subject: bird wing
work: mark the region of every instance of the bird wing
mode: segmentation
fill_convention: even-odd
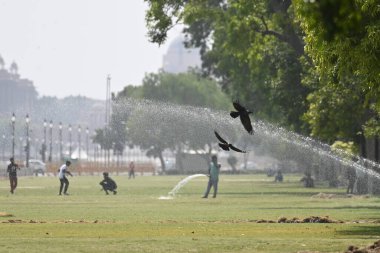
[[[235,147],[231,144],[229,144],[229,148],[230,148],[235,151],[238,152],[242,153],[246,153],[246,151],[241,150]]]
[[[252,135],[254,133],[253,128],[251,122],[251,121],[248,114],[244,114],[240,116],[240,119],[244,127],[247,131],[248,133]]]
[[[219,148],[220,146],[223,150],[228,151],[229,151],[229,145],[228,144],[220,143],[219,144]]]
[[[247,111],[246,108],[241,105],[240,104],[238,101],[234,101],[233,104],[234,108],[238,111],[240,112],[243,111]]]
[[[215,136],[217,137],[219,141],[225,144],[228,144],[227,140],[226,142],[214,129]]]
[[[232,111],[231,110],[230,115],[232,118],[235,118],[239,117],[240,113],[238,112]]]

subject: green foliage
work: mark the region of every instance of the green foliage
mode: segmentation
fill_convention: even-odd
[[[307,132],[307,126],[301,121],[301,117],[307,108],[306,97],[310,88],[302,85],[301,80],[302,75],[306,70],[300,61],[303,54],[303,44],[297,23],[294,22],[294,15],[292,10],[291,1],[254,1],[250,0],[228,1],[209,0],[205,1],[169,1],[147,1],[150,6],[147,16],[147,23],[151,40],[158,43],[162,43],[162,39],[166,38],[167,30],[177,21],[183,21],[186,25],[184,31],[189,39],[187,45],[201,48],[204,74],[216,77],[224,89],[232,98],[237,99],[254,110],[255,116],[277,122],[299,132]],[[162,27],[166,29],[157,29],[157,23]]]
[[[380,6],[377,0],[329,0],[309,1],[299,0],[289,1],[256,0],[220,1],[216,0],[196,1],[164,0],[158,1],[146,0],[150,7],[147,14],[147,22],[151,41],[161,43],[165,40],[167,31],[178,22],[182,22],[186,25],[184,31],[188,37],[187,45],[201,48],[204,74],[217,78],[222,87],[232,98],[237,99],[254,110],[255,116],[274,122],[295,131],[307,134],[331,143],[337,140],[350,141],[363,144],[364,137],[380,135],[380,85]]]
[[[211,120],[203,120],[197,115],[189,116],[186,108],[177,105],[189,105],[199,107],[202,113],[206,114],[210,112],[208,108],[226,110],[231,106],[230,101],[217,85],[215,81],[202,77],[194,71],[189,73],[173,74],[163,72],[147,74],[144,79],[142,85],[137,87],[129,86],[125,87],[123,91],[118,94],[115,100],[113,119],[113,129],[119,129],[117,140],[124,139],[130,144],[139,146],[146,151],[146,155],[161,159],[161,165],[164,171],[165,166],[162,153],[165,149],[169,149],[176,153],[181,152],[185,149],[204,150],[211,152],[212,144],[215,140],[210,132],[214,127]],[[139,100],[144,106],[140,107],[136,105],[125,108],[126,99],[136,99],[136,104]],[[122,131],[126,128],[119,123],[124,121],[129,131]],[[202,138],[198,138],[201,133],[206,133]],[[151,101],[161,101],[166,103],[154,102]],[[177,104],[176,108],[173,104]]]
[[[104,128],[106,129],[96,129],[95,131],[95,135],[93,138],[93,142],[99,144],[101,147],[101,149],[108,150],[112,149],[112,144],[114,140],[114,138],[109,128]]]
[[[184,105],[190,105],[200,107],[206,107],[216,109],[225,110],[230,107],[230,103],[229,99],[221,90],[215,81],[202,77],[194,71],[187,73],[174,74],[163,72],[146,74],[144,78],[141,86],[127,86],[118,94],[116,100],[121,100],[126,98],[147,99],[160,101]]]
[[[216,82],[209,79],[203,78],[194,72],[175,74],[162,72],[158,73],[152,73],[145,76],[142,87],[142,94],[143,98],[185,105],[189,105],[217,109],[228,109],[230,106],[230,102],[228,98],[220,89],[217,85]]]
[[[344,152],[343,155],[347,154],[347,155],[351,156],[359,154],[358,153],[358,147],[352,142],[335,141],[331,146],[331,147],[333,151],[337,151],[342,154],[342,150]]]
[[[308,99],[310,106],[308,111],[305,115],[304,118],[312,127],[311,135],[319,138],[330,143],[334,142],[337,138],[344,140],[353,140],[357,141],[358,135],[362,133],[362,124],[365,113],[365,109],[363,105],[363,97],[360,89],[358,85],[352,84],[350,85],[329,83],[329,84],[322,86],[316,91],[308,95]]]
[[[309,96],[312,102],[308,118],[315,134],[319,134],[324,123],[335,120],[335,127],[326,125],[322,137],[329,139],[350,135],[352,140],[359,129],[362,134],[364,127],[367,137],[380,134],[377,124],[380,106],[379,101],[380,66],[379,62],[380,56],[380,7],[377,0],[366,1],[360,0],[341,1],[325,0],[313,2],[305,2],[301,0],[296,0],[295,5],[302,27],[306,34],[306,49],[313,61],[320,79],[320,86],[314,95]],[[346,130],[353,129],[351,133],[343,130],[349,124],[353,125]],[[319,105],[324,101],[329,101],[327,105]],[[350,117],[349,114],[354,114],[356,118]],[[346,111],[343,116],[342,110]]]

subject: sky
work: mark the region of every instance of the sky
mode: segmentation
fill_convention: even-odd
[[[170,32],[167,43],[160,46],[149,42],[145,25],[145,13],[148,5],[141,0],[0,0],[0,54],[3,58],[8,69],[13,60],[17,63],[21,78],[26,78],[32,80],[40,96],[54,96],[61,98],[71,95],[79,95],[99,99],[106,99],[106,78],[109,73],[111,77],[111,92],[119,92],[127,84],[140,85],[145,73],[156,72],[162,67],[162,58],[173,39],[180,34],[180,26]]]

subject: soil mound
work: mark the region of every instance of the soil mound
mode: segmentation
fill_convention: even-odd
[[[268,220],[260,219],[262,220],[257,220],[256,223],[343,223],[343,221],[335,220],[330,219],[328,216],[323,217],[315,216],[311,216],[302,219],[297,217],[289,218],[284,217],[280,217],[277,221],[273,220]]]
[[[378,240],[371,245],[364,248],[359,249],[358,247],[354,246],[349,246],[348,249],[343,253],[380,253],[380,240]]]

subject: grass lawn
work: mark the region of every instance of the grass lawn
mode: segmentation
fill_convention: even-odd
[[[59,179],[50,177],[27,177],[19,178],[19,187],[14,195],[9,194],[8,179],[0,180],[0,212],[12,213],[15,217],[0,217],[0,252],[169,252],[343,252],[350,245],[364,246],[372,243],[380,238],[380,225],[375,223],[380,220],[380,198],[371,196],[370,198],[345,198],[344,189],[332,189],[326,188],[304,189],[298,181],[300,177],[285,175],[285,182],[281,184],[272,183],[272,179],[262,175],[245,175],[233,176],[221,175],[219,185],[219,194],[217,198],[201,199],[207,183],[207,178],[197,178],[189,182],[173,200],[158,200],[160,196],[166,195],[184,176],[147,176],[129,180],[124,176],[111,176],[118,184],[118,194],[106,196],[98,184],[101,180],[100,176],[81,176],[70,178],[70,196],[58,196]],[[317,224],[287,224],[255,223],[258,219],[276,220],[280,217],[291,218],[295,217],[304,218],[310,216],[328,216],[334,220],[341,220],[345,223]],[[340,198],[324,199],[310,197],[320,192],[338,194]],[[9,220],[21,220],[21,223],[7,223]]]

